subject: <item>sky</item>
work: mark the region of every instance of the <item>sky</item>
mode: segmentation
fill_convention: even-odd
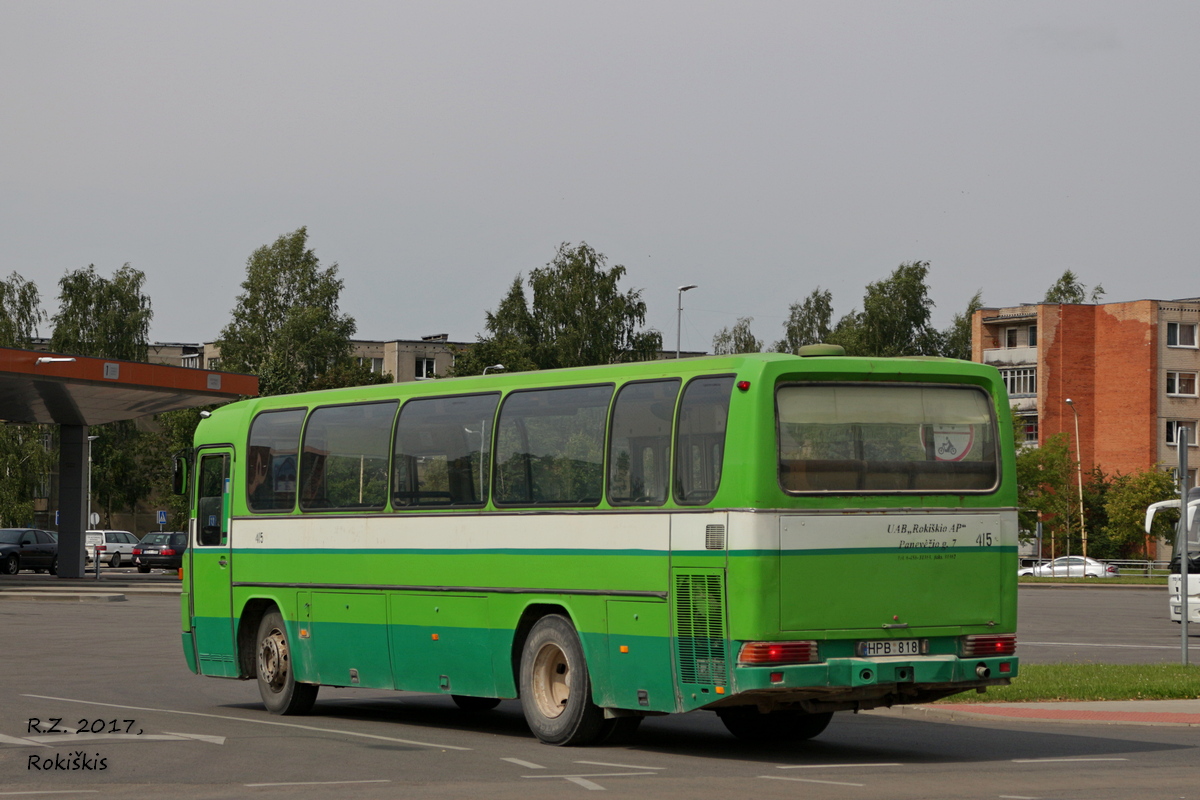
[[[63,273],[93,264],[105,276],[127,263],[144,272],[154,311],[151,339],[168,342],[211,341],[229,321],[251,252],[304,225],[322,265],[338,264],[342,310],[356,318],[359,339],[408,339],[445,332],[454,341],[473,341],[515,277],[550,262],[560,242],[586,242],[627,270],[622,289],[639,289],[666,347],[676,346],[678,286],[698,285],[683,296],[681,347],[707,351],[716,332],[745,316],[768,344],[780,338],[789,307],[818,288],[831,290],[836,317],[860,307],[865,288],[907,261],[928,261],[934,326],[945,329],[978,290],[989,307],[1036,302],[1066,268],[1111,301],[1200,297],[1200,102],[1200,4],[1193,2],[927,2],[705,2],[701,0],[449,2],[223,2],[2,0],[0,15],[0,276],[15,272],[36,284],[51,315]]]

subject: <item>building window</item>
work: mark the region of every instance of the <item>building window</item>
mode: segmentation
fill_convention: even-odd
[[[1005,348],[1017,348],[1017,335],[1018,329],[1014,328],[1007,328],[1005,334]]]
[[[1007,390],[1010,396],[1027,395],[1036,395],[1037,389],[1036,368],[1016,368],[1014,369],[1004,369],[1000,371]]]
[[[199,369],[201,365],[201,357],[198,355],[187,355],[182,357],[181,365],[186,368]]]
[[[1192,468],[1188,468],[1188,477],[1187,484],[1188,488],[1196,486],[1196,469]],[[1172,467],[1169,471],[1173,481],[1178,486],[1179,474],[1178,467]]]
[[[1169,445],[1174,445],[1178,443],[1179,428],[1186,428],[1188,434],[1189,446],[1197,446],[1197,426],[1195,420],[1166,420],[1166,443]]]
[[[1030,325],[1028,329],[1028,347],[1037,347],[1037,325]]]
[[[1187,396],[1196,396],[1196,373],[1192,372],[1172,372],[1167,372],[1166,392],[1168,395]]]
[[[220,370],[220,358],[209,358],[207,362],[209,370]]]
[[[1197,348],[1197,325],[1192,323],[1167,322],[1167,347],[1178,347]]]
[[[1018,441],[1028,444],[1037,444],[1039,440],[1039,427],[1037,414],[1025,416],[1020,416],[1018,420],[1020,427],[1017,432]]]
[[[361,365],[368,365],[372,374],[379,374],[383,372],[383,358],[359,357],[357,362]]]
[[[435,372],[435,359],[431,358],[417,357],[415,363],[415,375],[416,379],[427,379],[436,377]]]

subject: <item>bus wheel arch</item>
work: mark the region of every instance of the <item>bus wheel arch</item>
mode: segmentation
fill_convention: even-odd
[[[280,715],[303,715],[310,712],[316,700],[319,685],[296,682],[293,666],[292,652],[286,625],[281,613],[273,605],[271,610],[263,614],[259,622],[255,643],[255,670],[258,685],[263,702],[270,713]]]
[[[567,746],[592,744],[605,738],[611,731],[611,722],[605,719],[603,710],[593,703],[591,681],[581,640],[570,618],[561,614],[547,614],[537,619],[524,639],[520,663],[519,686],[521,703],[527,723],[539,740],[547,744]]]

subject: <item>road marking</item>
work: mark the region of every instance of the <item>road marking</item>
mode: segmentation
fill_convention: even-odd
[[[48,745],[44,745],[29,739],[27,739],[0,734],[0,743],[17,745],[20,746],[31,746],[48,747]]]
[[[68,702],[127,710],[174,714],[292,728],[317,732],[379,740],[424,747],[461,751],[469,751],[473,748],[397,738],[359,732],[267,720],[245,718],[233,716],[168,709],[130,706],[69,698],[22,694],[26,697],[62,702]]]
[[[898,766],[903,766],[903,764],[898,762],[889,762],[887,763],[838,764],[800,765],[794,765],[778,766],[777,769],[820,769],[843,768],[893,767]]]
[[[247,787],[270,787],[293,786],[331,785],[354,784],[382,783],[391,782],[389,779],[372,779],[370,780],[321,781],[301,782],[252,783],[242,784]]]
[[[202,737],[185,734],[170,733],[158,734],[128,734],[122,733],[106,734],[98,733],[94,734],[87,733],[73,735],[66,737],[62,734],[33,737],[29,737],[27,741],[46,745],[64,743],[90,741],[177,741],[198,740],[220,745],[224,743],[225,737],[207,736]]]
[[[1055,764],[1065,762],[1127,762],[1128,758],[1013,758],[1013,764]]]
[[[578,777],[567,777],[566,780],[567,780],[589,790],[603,790],[605,788],[591,781]]]
[[[99,793],[99,790],[92,790],[78,789],[76,790],[30,790],[22,791],[0,792],[0,796],[6,797],[11,796],[44,795],[67,794],[92,793]]]
[[[843,786],[862,787],[866,784],[856,783],[831,781],[811,779],[806,779],[784,776],[758,776],[759,778],[766,779],[811,783]]]
[[[641,770],[659,770],[668,769],[665,767],[660,767],[620,764],[604,762],[578,760],[573,763],[601,766],[605,766],[619,768]]]
[[[1000,800],[1041,800],[1035,797],[1017,796],[1008,796],[1002,795],[999,796]]]
[[[526,775],[521,777],[532,779],[556,779],[616,777],[653,775],[658,774],[653,772],[629,772],[627,773],[600,773],[565,775]]]
[[[501,760],[531,769],[544,769],[547,767],[533,763],[514,758],[502,758]]]

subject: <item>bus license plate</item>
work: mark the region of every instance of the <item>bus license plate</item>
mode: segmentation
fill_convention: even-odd
[[[863,657],[902,656],[915,656],[920,655],[920,642],[916,639],[900,639],[898,640],[880,640],[864,641],[859,643],[859,655]]]

